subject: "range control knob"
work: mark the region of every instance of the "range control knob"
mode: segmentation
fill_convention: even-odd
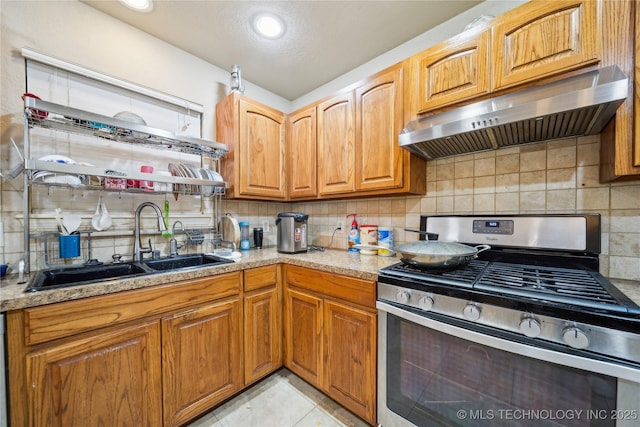
[[[481,308],[477,305],[472,303],[468,303],[463,310],[463,315],[467,320],[471,321],[475,321],[479,319],[481,314]]]
[[[398,290],[395,295],[396,301],[403,304],[407,304],[410,300],[411,296],[410,292],[406,290]]]
[[[421,298],[420,298],[418,302],[418,306],[422,309],[426,311],[428,311],[432,309],[434,304],[434,300],[433,297],[429,296],[425,296]]]
[[[565,343],[574,348],[579,349],[584,349],[589,345],[589,341],[588,337],[585,332],[578,327],[571,326],[564,328],[562,336]]]
[[[525,316],[521,321],[519,325],[519,329],[525,336],[529,337],[534,338],[539,336],[541,332],[541,327],[540,322],[531,316]]]

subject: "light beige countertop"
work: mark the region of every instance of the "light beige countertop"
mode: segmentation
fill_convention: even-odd
[[[323,252],[311,252],[296,254],[279,254],[274,247],[260,250],[253,250],[242,252],[242,256],[233,263],[189,270],[165,272],[130,278],[111,280],[88,285],[83,285],[30,293],[24,293],[27,284],[18,284],[18,275],[9,275],[0,279],[0,312],[95,296],[210,276],[280,263],[294,265],[375,281],[377,280],[378,270],[399,261],[398,257],[381,257],[348,252],[344,250],[327,250]],[[640,282],[610,279],[612,283],[638,305],[640,305]],[[30,278],[25,276],[27,283]]]
[[[94,284],[75,286],[36,292],[24,293],[29,277],[25,275],[26,284],[18,284],[18,275],[9,275],[0,279],[0,312],[101,295],[163,284],[204,277],[280,263],[295,265],[375,281],[377,280],[378,269],[400,261],[395,257],[381,257],[348,252],[344,250],[327,250],[323,252],[316,251],[297,254],[279,254],[274,247],[260,250],[253,250],[242,252],[242,256],[233,263],[187,270],[158,273],[130,278],[123,278],[99,282]]]

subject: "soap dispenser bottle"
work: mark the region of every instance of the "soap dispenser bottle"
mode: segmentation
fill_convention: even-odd
[[[360,243],[358,224],[356,218],[356,214],[351,214],[346,216],[348,217],[346,218],[353,217],[353,220],[351,224],[351,227],[348,233],[348,252],[359,252],[359,250],[353,246]]]

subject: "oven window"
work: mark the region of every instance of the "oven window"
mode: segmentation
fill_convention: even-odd
[[[614,426],[616,421],[599,415],[610,412],[616,408],[617,382],[616,378],[537,360],[478,344],[430,329],[388,314],[387,319],[387,405],[392,411],[419,426],[505,426]]]

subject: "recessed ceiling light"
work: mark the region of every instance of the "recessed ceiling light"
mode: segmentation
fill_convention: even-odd
[[[285,30],[284,22],[278,16],[271,14],[260,14],[255,17],[253,22],[255,31],[262,36],[268,38],[274,39],[279,37],[283,35]]]
[[[152,0],[118,0],[123,4],[133,10],[141,12],[149,12],[153,9],[153,5]]]

